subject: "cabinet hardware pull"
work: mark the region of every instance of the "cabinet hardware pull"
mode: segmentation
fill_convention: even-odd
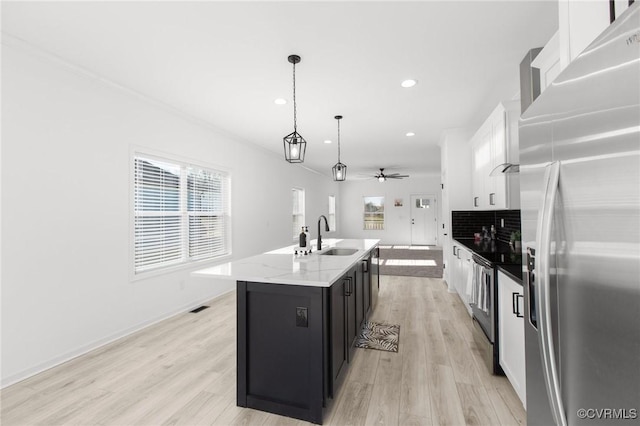
[[[364,259],[366,260],[362,260],[363,264],[363,272],[368,272],[368,260]]]
[[[453,256],[457,256],[457,250],[456,252],[457,246],[454,245],[453,248]]]
[[[478,203],[479,197],[474,197],[474,207],[478,207],[479,205],[479,201]]]
[[[346,281],[344,292],[344,296],[351,296],[351,283],[352,279],[351,277],[347,277],[345,278],[347,282]]]
[[[520,309],[519,298],[523,297],[525,297],[517,292],[513,292],[512,295],[512,313],[516,315],[519,319],[524,317],[520,311]]]
[[[495,205],[495,193],[490,193],[489,195],[490,205]]]

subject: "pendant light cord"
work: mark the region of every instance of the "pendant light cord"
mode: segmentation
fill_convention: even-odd
[[[338,121],[338,163],[340,163],[340,120],[336,120]]]
[[[297,132],[297,115],[296,96],[296,84],[295,71],[296,65],[294,61],[293,66],[293,92],[294,112],[294,132]]]

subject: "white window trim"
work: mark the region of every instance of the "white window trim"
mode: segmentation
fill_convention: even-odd
[[[193,260],[178,264],[136,273],[135,266],[135,157],[140,156],[167,162],[174,162],[213,170],[225,173],[228,180],[227,191],[228,207],[228,216],[231,223],[232,214],[232,191],[233,183],[231,169],[210,163],[208,163],[171,153],[131,144],[129,152],[129,248],[128,260],[129,264],[129,276],[130,282],[139,281],[173,273],[184,270],[201,268],[205,264],[212,264],[221,263],[231,260],[233,253],[232,243],[233,239],[232,230],[232,223],[228,224],[227,235],[228,250],[226,254],[213,258]],[[189,245],[187,238],[185,244]]]

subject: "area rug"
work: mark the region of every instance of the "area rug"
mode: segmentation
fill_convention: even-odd
[[[417,277],[442,278],[443,274],[443,269],[442,250],[431,246],[415,246],[411,248],[408,246],[390,246],[393,248],[380,248],[379,271],[382,275],[410,276]]]
[[[360,334],[356,340],[356,347],[394,352],[398,352],[400,326],[393,324],[385,324],[373,322],[366,322]]]

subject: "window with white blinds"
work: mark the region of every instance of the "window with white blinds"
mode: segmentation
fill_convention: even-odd
[[[151,157],[135,155],[134,163],[134,272],[139,273],[157,269],[225,255],[230,252],[229,235],[230,226],[229,203],[229,177],[227,173],[179,162]]]
[[[301,231],[302,226],[305,226],[305,196],[304,189],[296,188],[292,188],[292,214],[293,220],[292,224],[293,234],[293,238],[296,239],[299,235]]]

